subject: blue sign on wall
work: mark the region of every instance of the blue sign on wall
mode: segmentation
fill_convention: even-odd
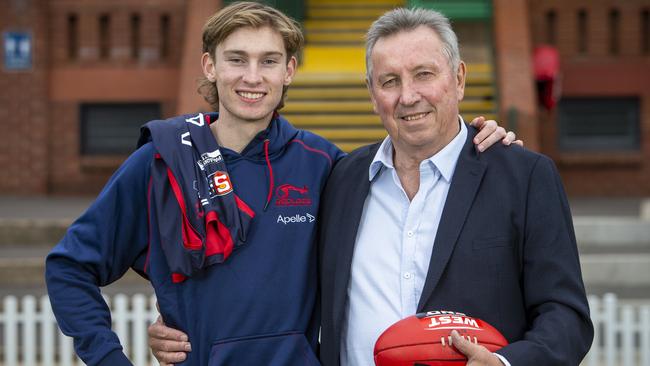
[[[32,35],[28,32],[3,32],[4,62],[4,66],[6,70],[22,70],[31,69],[32,65]]]

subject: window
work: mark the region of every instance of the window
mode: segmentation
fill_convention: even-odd
[[[634,151],[639,149],[640,119],[639,99],[634,97],[628,98],[565,98],[561,100],[558,106],[559,141],[560,149],[564,151]]]
[[[140,126],[150,120],[159,119],[161,115],[159,103],[132,103],[128,104],[81,104],[81,154],[86,155],[124,155],[134,152],[139,134]]]
[[[110,55],[110,18],[108,14],[104,14],[99,17],[99,55],[100,59],[108,59]]]
[[[69,60],[76,60],[78,57],[78,51],[79,47],[78,42],[78,16],[75,14],[70,14],[67,18],[67,55]]]
[[[556,32],[557,14],[555,10],[549,10],[546,14],[546,42],[550,45],[555,45],[556,41]]]
[[[140,15],[136,14],[132,14],[130,23],[131,39],[131,58],[137,60],[140,55],[140,51],[141,45],[140,36],[141,20]]]
[[[619,52],[619,43],[620,21],[620,12],[616,9],[611,9],[609,15],[609,53],[616,56]]]
[[[169,47],[170,43],[169,36],[170,38],[170,19],[169,15],[165,14],[160,17],[160,58],[163,60],[168,59],[170,51]]]
[[[577,21],[578,25],[578,52],[584,55],[587,51],[587,46],[588,18],[586,10],[582,9],[578,13]]]
[[[641,42],[641,46],[642,54],[646,55],[650,53],[650,12],[648,9],[644,9],[641,14]]]

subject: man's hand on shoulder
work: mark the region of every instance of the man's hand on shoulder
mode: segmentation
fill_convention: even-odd
[[[451,333],[452,341],[453,346],[460,352],[464,354],[468,359],[467,366],[504,366],[504,363],[493,353],[483,346],[475,344],[460,336],[457,331],[453,330]]]
[[[518,145],[523,146],[523,140],[516,140],[516,134],[511,131],[506,132],[504,128],[499,126],[497,122],[493,120],[486,120],[484,116],[480,116],[475,118],[471,121],[470,125],[480,129],[473,141],[477,146],[480,152],[484,151],[495,143],[500,141],[506,146],[513,143]]]
[[[148,327],[149,343],[153,354],[159,362],[161,366],[165,366],[184,361],[187,357],[186,352],[191,352],[191,345],[186,334],[178,330],[165,326],[160,316],[157,320]]]

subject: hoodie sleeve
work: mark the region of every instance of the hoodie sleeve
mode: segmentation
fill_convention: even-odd
[[[153,145],[149,143],[134,152],[112,176],[95,201],[69,228],[64,237],[47,256],[45,273],[48,293],[53,310],[61,330],[67,335],[74,338],[75,351],[87,365],[131,365],[123,353],[117,335],[111,331],[111,319],[110,312],[102,297],[99,287],[107,285],[119,279],[131,267],[142,273],[148,245],[147,194],[150,166],[154,153]]]

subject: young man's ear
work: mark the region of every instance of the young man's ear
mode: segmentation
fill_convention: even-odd
[[[216,80],[216,73],[214,60],[212,56],[208,53],[207,52],[202,55],[201,62],[202,70],[205,77],[211,82],[215,82]]]
[[[286,86],[290,85],[295,74],[297,66],[297,60],[295,56],[291,56],[287,63],[287,72],[285,76],[284,83],[282,83]]]

